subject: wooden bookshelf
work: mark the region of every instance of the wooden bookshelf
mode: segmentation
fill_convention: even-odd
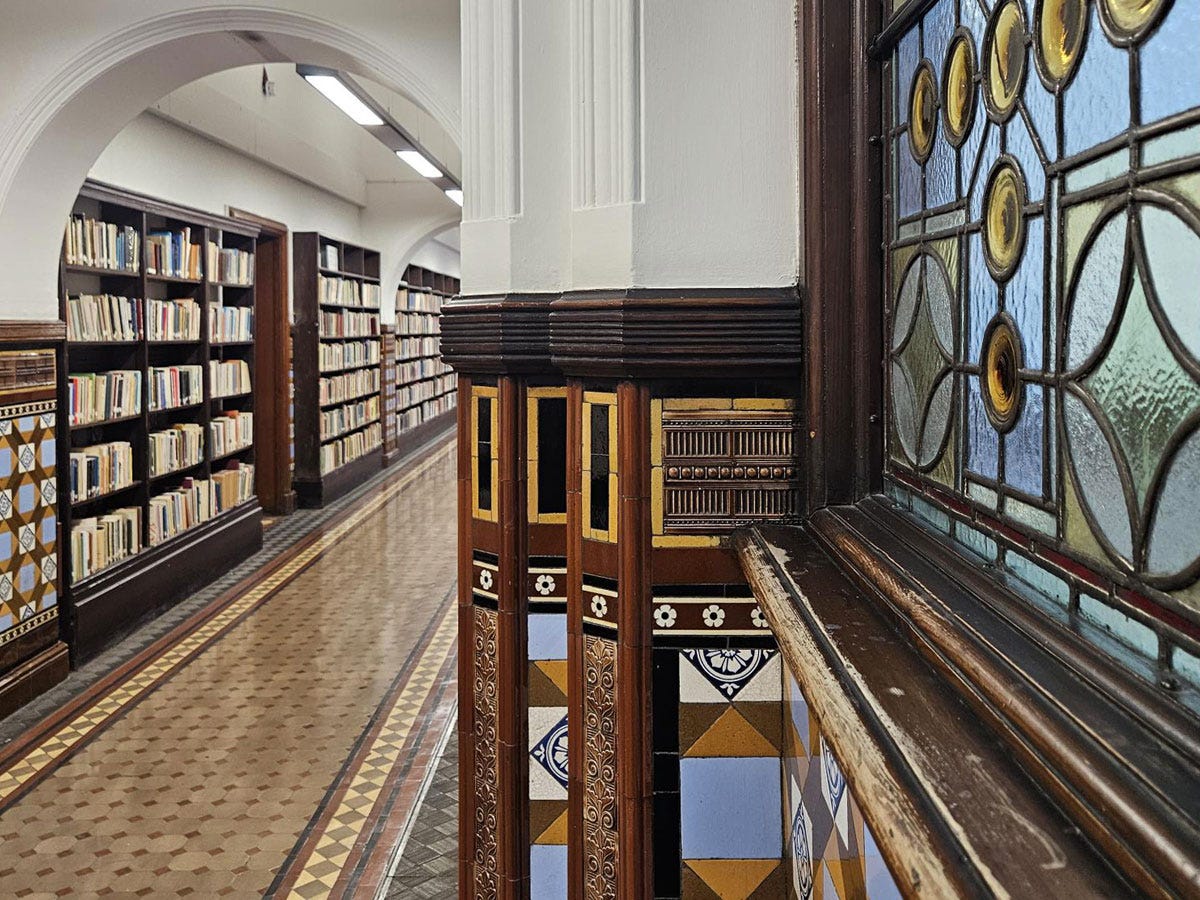
[[[295,489],[300,506],[322,506],[353,489],[381,468],[383,451],[381,326],[379,305],[381,296],[380,253],[311,231],[293,234],[294,275],[293,294],[295,317],[293,352],[295,419]]]
[[[58,465],[66,636],[77,661],[91,656],[147,616],[178,601],[224,573],[262,546],[261,510],[253,491],[254,440],[217,451],[209,424],[231,412],[254,413],[254,391],[241,389],[221,397],[209,363],[227,363],[254,382],[253,316],[255,301],[252,263],[245,282],[210,271],[209,242],[219,250],[255,253],[256,227],[92,182],[87,182],[77,200],[72,214],[128,228],[141,245],[129,270],[113,270],[92,264],[68,261],[66,245],[60,272],[62,315],[68,322],[68,338],[60,367]],[[230,490],[219,513],[213,503],[210,517],[151,544],[151,499],[235,468],[251,484],[248,498]],[[117,370],[142,373],[138,409],[97,421],[74,422],[69,376]],[[73,535],[83,519],[109,515],[124,509],[138,509],[140,549],[105,566],[78,572]],[[97,496],[72,498],[71,453],[109,442],[128,442],[132,451],[131,480]],[[83,319],[67,299],[82,295],[123,297],[139,301],[142,309],[125,320],[138,333],[116,340],[72,331],[71,323]],[[201,388],[197,399],[153,409],[151,402],[152,369],[175,366],[199,366]],[[152,472],[151,434],[185,424],[198,425],[201,444],[199,455]],[[150,238],[156,233],[188,230],[188,243],[199,245],[199,259],[190,272],[151,271]],[[155,332],[150,323],[151,301],[181,301],[199,320],[198,330]],[[240,320],[246,329],[224,342],[213,329],[227,314]]]
[[[440,317],[442,303],[459,292],[459,279],[416,266],[408,266],[395,298],[396,320],[392,351],[395,370],[389,434],[396,436],[387,461],[403,455],[454,424],[457,394],[457,377],[442,361],[440,355]]]

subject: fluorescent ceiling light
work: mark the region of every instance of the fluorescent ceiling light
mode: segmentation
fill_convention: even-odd
[[[396,155],[421,175],[430,178],[439,178],[444,174],[417,150],[409,149],[396,151]]]
[[[336,76],[309,74],[304,76],[307,81],[359,125],[368,126],[376,126],[384,124],[382,119],[374,112]]]
[[[463,205],[463,191],[460,189],[446,189],[445,194],[461,208]]]

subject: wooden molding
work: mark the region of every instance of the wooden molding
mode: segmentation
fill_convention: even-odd
[[[813,682],[812,663],[788,649],[808,630],[834,635],[836,609],[817,595],[819,586],[795,566],[821,558],[861,595],[849,607],[877,616],[901,635],[888,638],[911,657],[957,706],[971,711],[970,720],[1025,774],[1027,785],[1005,788],[1010,797],[1022,791],[1036,796],[1041,807],[1067,819],[1101,856],[1144,895],[1185,895],[1194,889],[1200,842],[1200,816],[1190,798],[1200,796],[1200,721],[1184,707],[1100,652],[1080,634],[1042,614],[934,536],[898,514],[881,499],[871,498],[857,506],[818,511],[804,529],[761,529],[738,537],[743,560],[791,667],[803,681]],[[904,758],[928,794],[930,782],[918,771],[931,752],[954,755],[954,772],[939,774],[941,780],[967,777],[971,768],[961,762],[980,751],[954,747],[972,737],[961,715],[948,715],[930,747],[922,748],[915,730],[920,711],[911,690],[897,682],[910,702],[857,724],[872,742],[909,745]],[[1004,894],[1019,895],[1064,890],[1059,882],[1025,883],[1033,874],[988,859],[983,844],[1006,843],[1017,857],[1016,838],[1002,833],[1020,823],[1003,818],[974,819],[978,812],[952,812],[942,803],[918,812],[976,848],[961,848],[978,872],[988,871]],[[855,679],[906,677],[879,659],[872,666],[815,689],[853,696]],[[801,625],[770,609],[781,590],[793,602],[825,607]],[[877,787],[869,787],[864,811],[869,819],[888,810]],[[762,560],[774,554],[773,576],[767,576]],[[881,694],[858,708],[888,704]],[[845,639],[840,633],[828,640],[836,645]],[[1063,843],[1054,850],[1063,855],[1070,849]],[[780,577],[791,585],[772,585]]]
[[[1107,853],[1094,847],[1076,828],[1066,827],[1060,810],[1031,779],[995,733],[966,705],[947,679],[912,642],[896,639],[891,607],[862,589],[807,528],[763,525],[734,536],[740,560],[789,667],[835,753],[901,892],[906,896],[1124,896],[1130,886],[1109,866]]]
[[[69,656],[67,644],[53,639],[49,645],[11,669],[0,674],[0,718],[7,716],[65,679],[69,673]],[[51,622],[52,630],[56,637],[58,627],[57,622]]]
[[[704,289],[604,291],[458,298],[443,306],[442,351],[445,360],[461,372],[516,373],[600,377],[676,377],[730,375],[745,377],[796,376],[802,361],[801,303],[797,288]]]
[[[32,345],[59,344],[66,339],[66,321],[56,320],[39,321],[33,320],[0,320],[0,346],[9,345],[27,346]]]

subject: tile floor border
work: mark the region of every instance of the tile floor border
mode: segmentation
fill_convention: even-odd
[[[245,576],[201,610],[106,675],[61,708],[38,723],[0,751],[0,813],[6,809],[194,659],[269,600],[284,586],[350,533],[358,522],[382,508],[454,447],[444,434],[413,455],[407,463],[369,487],[375,495],[364,505],[347,504],[281,553]]]

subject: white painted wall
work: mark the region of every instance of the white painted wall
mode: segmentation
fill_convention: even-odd
[[[462,229],[464,294],[640,287],[779,287],[798,282],[800,242],[798,72],[795,4],[769,0],[524,0],[519,15],[492,0],[463,0],[464,56],[463,72],[464,175],[468,199]],[[514,109],[521,125],[521,140],[511,147],[497,139],[497,110]],[[506,185],[516,185],[519,197],[507,208],[495,201]]]

